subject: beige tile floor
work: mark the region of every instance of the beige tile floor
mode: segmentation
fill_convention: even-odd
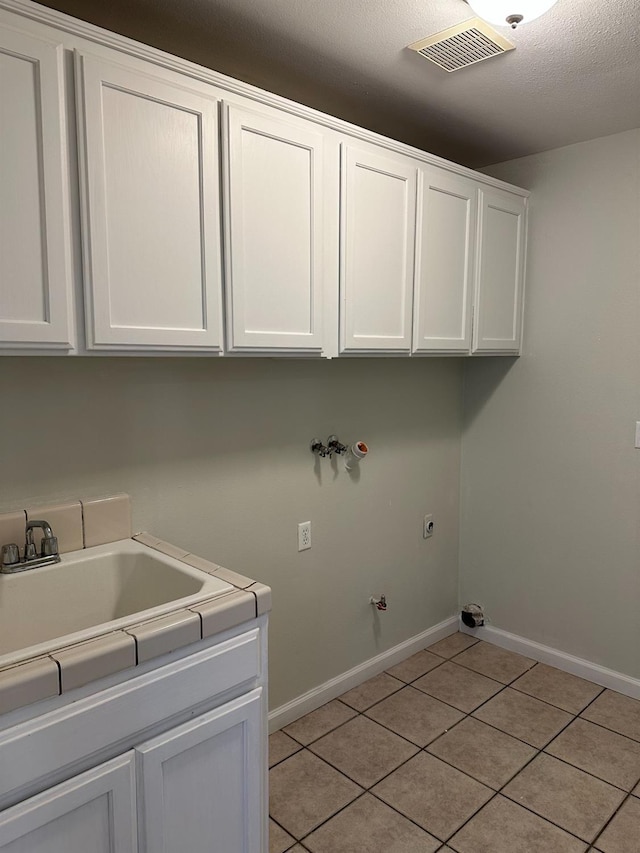
[[[640,702],[521,656],[456,633],[359,686],[270,736],[270,853],[445,853],[640,853]]]

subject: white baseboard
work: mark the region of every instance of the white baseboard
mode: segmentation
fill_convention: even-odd
[[[464,633],[554,667],[636,699],[640,699],[640,680],[634,678],[553,648],[527,639],[492,626],[486,626],[472,630],[460,623],[459,630]]]
[[[307,692],[270,712],[269,717],[269,731],[274,732],[312,711],[368,679],[409,657],[418,651],[458,631],[459,627],[459,616],[452,616],[444,621],[376,656]]]

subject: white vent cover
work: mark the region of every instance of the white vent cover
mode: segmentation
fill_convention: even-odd
[[[479,18],[474,18],[407,46],[449,73],[514,49],[515,45],[510,42]]]

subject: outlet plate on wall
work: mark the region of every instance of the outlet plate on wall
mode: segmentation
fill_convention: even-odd
[[[423,527],[423,538],[427,539],[433,535],[434,529],[434,522],[432,514],[427,514],[424,516]]]
[[[307,550],[311,548],[311,522],[307,521],[298,524],[298,551]]]

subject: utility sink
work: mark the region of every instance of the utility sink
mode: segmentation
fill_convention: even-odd
[[[234,590],[229,583],[131,539],[127,539],[62,555],[60,563],[13,574],[0,574],[0,667],[50,652],[55,649],[157,617]]]

